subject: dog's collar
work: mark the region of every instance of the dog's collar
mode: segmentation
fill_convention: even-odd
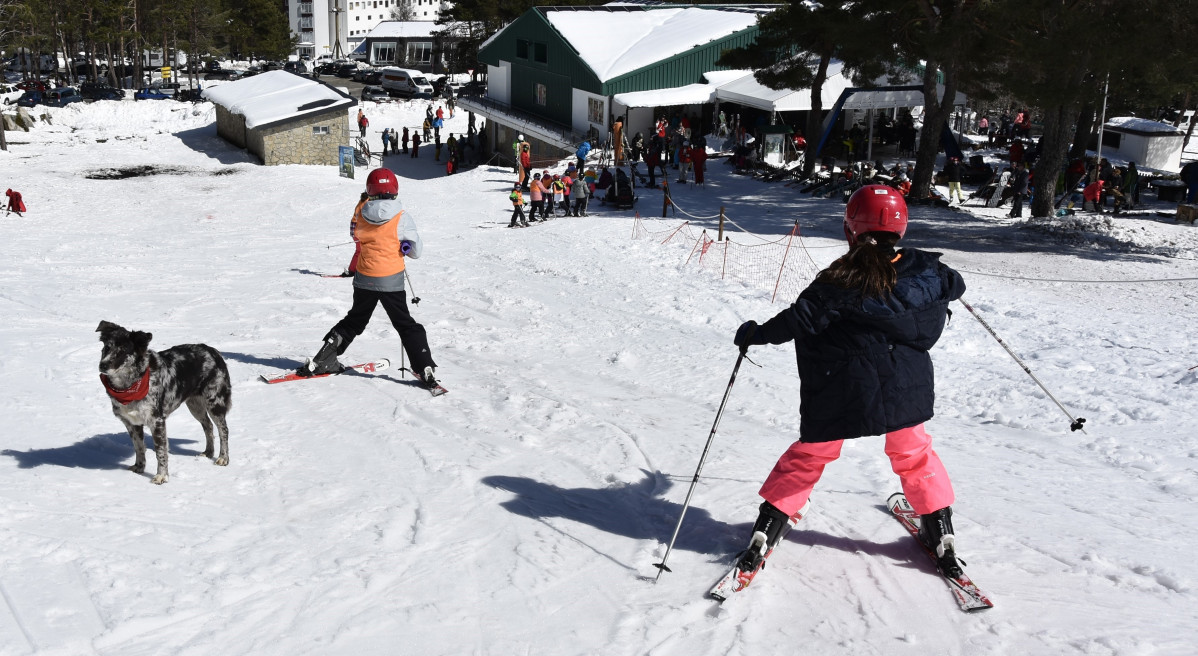
[[[101,373],[100,376],[101,381],[107,393],[110,397],[124,405],[144,399],[147,395],[149,390],[150,367],[148,365],[145,371],[139,380],[129,387],[123,390],[113,388],[106,374]]]

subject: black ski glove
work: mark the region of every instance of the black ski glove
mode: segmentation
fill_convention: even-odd
[[[741,325],[737,330],[734,339],[734,344],[739,347],[742,353],[747,352],[749,346],[754,345],[761,344],[761,342],[755,339],[758,327],[757,321],[750,320]]]

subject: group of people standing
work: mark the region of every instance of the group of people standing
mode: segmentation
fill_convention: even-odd
[[[531,222],[546,221],[560,210],[568,216],[582,217],[587,215],[588,202],[599,183],[599,176],[592,167],[581,172],[572,161],[563,174],[551,174],[548,170],[521,177],[527,180],[528,188],[524,189],[522,180],[515,183],[509,197],[513,205],[513,213],[508,227],[527,227]],[[526,219],[523,207],[528,203],[532,207]],[[531,203],[525,202],[523,191],[529,191]],[[604,174],[610,175],[604,166]]]
[[[669,179],[668,166],[679,172],[678,183],[688,182],[688,175],[692,173],[695,184],[704,184],[707,158],[706,142],[703,137],[692,139],[683,136],[682,127],[667,141],[662,121],[659,122],[647,145],[643,133],[637,132],[626,151],[628,155],[627,160],[634,177],[642,177],[637,167],[642,160],[648,168],[649,187],[656,187],[658,170],[663,180]]]
[[[388,127],[383,129],[380,136],[382,147],[382,156],[408,154],[410,158],[419,158],[420,146],[431,142],[435,150],[434,161],[445,162],[447,176],[458,172],[462,166],[474,166],[479,162],[484,141],[475,125],[475,116],[472,111],[469,115],[467,132],[455,135],[451,133],[444,144],[441,139],[441,130],[444,126],[444,110],[438,106],[434,112],[431,102],[426,109],[426,118],[421,128],[413,130],[406,126],[401,129]],[[360,109],[358,122],[361,133],[364,137],[369,122]],[[365,155],[371,156],[368,150]]]

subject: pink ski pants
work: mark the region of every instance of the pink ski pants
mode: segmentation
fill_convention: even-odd
[[[891,461],[893,471],[899,475],[903,491],[914,510],[920,514],[927,514],[951,505],[955,499],[950,480],[940,459],[931,446],[931,438],[920,425],[887,433],[885,437],[885,452]],[[796,441],[780,458],[759,491],[760,496],[787,515],[792,515],[806,504],[825,467],[840,456],[843,440],[810,444]]]

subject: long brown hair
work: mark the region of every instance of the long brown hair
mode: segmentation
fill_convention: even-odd
[[[894,247],[900,238],[898,234],[887,232],[871,232],[860,235],[847,253],[833,262],[816,276],[816,281],[831,284],[843,288],[860,290],[863,298],[880,297],[884,296],[893,290],[897,277],[893,262],[895,255]]]

